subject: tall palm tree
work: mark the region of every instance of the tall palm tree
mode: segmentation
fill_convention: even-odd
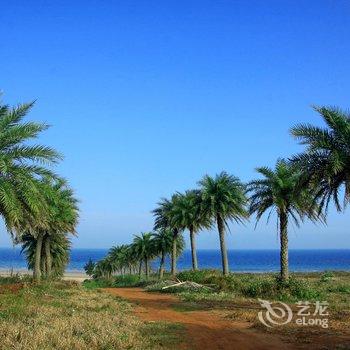
[[[318,219],[318,205],[313,199],[312,190],[308,189],[300,190],[300,184],[303,174],[299,169],[282,159],[277,161],[274,171],[267,167],[263,167],[257,168],[257,172],[264,177],[263,179],[255,180],[250,182],[247,187],[247,192],[251,193],[249,210],[251,214],[256,213],[257,223],[265,212],[269,211],[268,220],[272,211],[276,211],[278,219],[278,225],[280,232],[280,276],[282,281],[288,280],[289,273],[288,270],[288,226],[290,217],[298,227],[305,216],[313,220]]]
[[[158,230],[165,229],[170,229],[173,233],[174,238],[172,242],[171,267],[171,273],[174,278],[176,274],[176,263],[178,255],[177,252],[177,238],[179,234],[183,229],[179,224],[178,220],[174,220],[174,210],[180,198],[179,194],[173,194],[170,200],[163,198],[158,203],[158,207],[152,211],[155,218],[154,230]]]
[[[209,216],[206,216],[202,209],[202,193],[198,190],[190,190],[185,192],[185,194],[179,194],[172,211],[173,222],[179,227],[183,230],[188,229],[190,234],[191,249],[192,261],[192,266],[193,270],[198,270],[198,263],[196,249],[195,234],[201,229],[206,228],[210,228],[211,224]]]
[[[152,234],[152,242],[154,246],[154,250],[156,254],[160,256],[159,277],[160,279],[163,278],[165,261],[166,256],[172,252],[174,236],[172,230],[168,229],[162,229]],[[182,253],[185,247],[185,243],[182,235],[180,233],[176,238],[176,250],[178,257]]]
[[[245,188],[238,178],[228,174],[226,172],[222,172],[213,178],[207,175],[198,183],[201,187],[202,199],[202,206],[204,214],[211,219],[212,223],[216,222],[219,234],[222,262],[223,275],[228,275],[229,269],[226,245],[225,240],[225,232],[229,221],[233,221],[241,223],[249,217],[246,207],[247,201],[245,194]]]
[[[327,128],[318,127],[308,124],[301,124],[294,127],[291,130],[292,135],[302,144],[307,146],[305,153],[300,154],[292,158],[293,163],[297,164],[307,176],[303,186],[316,185],[319,189],[315,197],[320,199],[320,208],[325,208],[327,212],[329,202],[333,198],[335,204],[338,211],[342,210],[349,201],[350,197],[350,114],[335,107],[314,107],[315,111],[319,113],[326,124]],[[339,199],[339,192],[342,192],[340,188],[344,188],[344,199],[342,205]]]
[[[152,234],[153,233],[150,232],[146,233],[141,233],[141,235],[135,235],[134,237],[133,244],[132,242],[134,252],[136,253],[139,259],[139,260],[144,262],[146,277],[147,280],[149,278],[150,266],[150,261],[155,257],[156,253],[154,249],[154,246],[152,242]]]
[[[49,147],[36,144],[28,144],[28,142],[36,139],[41,132],[47,129],[48,125],[31,122],[23,122],[23,119],[30,110],[34,103],[28,103],[12,108],[7,105],[0,105],[0,214],[3,218],[8,231],[14,235],[23,230],[23,224],[28,225],[28,220],[32,222],[42,219],[40,217],[44,210],[43,202],[37,187],[39,183],[38,179],[44,176],[55,176],[52,172],[45,167],[45,165],[57,162],[61,157],[56,151]]]

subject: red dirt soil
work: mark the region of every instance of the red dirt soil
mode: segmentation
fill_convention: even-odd
[[[224,319],[219,313],[212,311],[189,311],[183,312],[173,310],[174,305],[181,305],[177,297],[173,295],[156,293],[148,293],[139,288],[107,288],[105,290],[114,295],[116,295],[136,304],[135,310],[135,314],[142,319],[146,321],[165,321],[182,324],[185,327],[187,336],[183,343],[176,348],[181,349],[198,349],[203,350],[208,349],[212,350],[216,349],[259,350],[270,349],[268,350],[295,349],[299,346],[286,343],[277,335],[266,334],[260,331],[250,328],[249,322],[237,322]]]

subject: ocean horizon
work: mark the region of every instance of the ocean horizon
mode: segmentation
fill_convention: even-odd
[[[350,271],[350,249],[324,249],[320,250],[302,249],[291,249],[289,252],[289,263],[290,271],[295,272],[316,272],[329,270],[340,271]],[[238,249],[236,250],[228,250],[229,266],[231,271],[240,272],[275,272],[279,271],[279,250],[258,250]],[[102,259],[107,253],[109,249],[98,249],[76,248],[71,250],[71,257],[66,272],[75,271],[83,272],[85,263],[91,258],[94,262]],[[0,270],[19,270],[28,269],[25,258],[21,253],[21,249],[16,247],[14,248],[0,248]],[[221,257],[220,250],[208,249],[199,249],[197,252],[199,267],[204,269],[221,269]],[[177,266],[179,270],[191,269],[191,254],[190,250],[185,250],[183,254],[179,257]],[[157,258],[152,264],[152,268],[156,271],[158,264]],[[170,267],[169,257],[165,263],[168,270]]]

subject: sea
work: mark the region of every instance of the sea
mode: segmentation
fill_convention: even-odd
[[[289,262],[290,270],[296,272],[338,271],[350,271],[350,249],[335,250],[326,249],[322,250],[289,250]],[[228,250],[229,267],[231,271],[242,272],[274,272],[279,270],[279,250]],[[106,249],[72,249],[71,253],[70,262],[67,267],[67,271],[72,272],[79,272],[84,270],[84,266],[90,258],[94,261],[97,261],[105,256],[109,250]],[[26,261],[19,248],[0,248],[0,270],[22,270],[27,268]],[[219,250],[207,250],[201,249],[197,251],[199,267],[209,269],[221,269],[221,255]],[[185,270],[191,268],[191,252],[187,250],[178,258],[178,270]],[[157,261],[153,261],[152,268],[157,269]],[[166,263],[168,269],[170,263],[169,258]]]

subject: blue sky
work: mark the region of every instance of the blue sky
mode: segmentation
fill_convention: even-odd
[[[289,128],[299,122],[322,124],[320,118],[310,109],[311,104],[332,105],[349,108],[350,55],[350,2],[341,0],[333,1],[144,1],[110,1],[3,1],[0,16],[1,41],[0,56],[0,85],[4,102],[11,104],[37,99],[36,105],[28,119],[48,122],[52,126],[39,141],[55,147],[65,155],[65,160],[57,168],[70,182],[81,202],[81,220],[78,239],[74,239],[74,247],[109,247],[113,244],[129,242],[133,234],[152,229],[153,220],[150,212],[160,197],[195,187],[198,180],[206,173],[213,175],[224,169],[246,181],[255,177],[254,167],[264,165],[273,166],[277,157],[286,157],[302,149],[289,135]],[[290,228],[290,248],[350,248],[348,227],[349,213],[339,214],[331,209],[327,227],[307,223],[299,229]],[[243,226],[233,225],[227,239],[229,248],[278,248],[276,224],[273,219],[267,227],[263,220],[255,231],[253,222]],[[198,235],[198,248],[219,248],[216,230]],[[11,242],[2,228],[0,246],[10,246]]]

